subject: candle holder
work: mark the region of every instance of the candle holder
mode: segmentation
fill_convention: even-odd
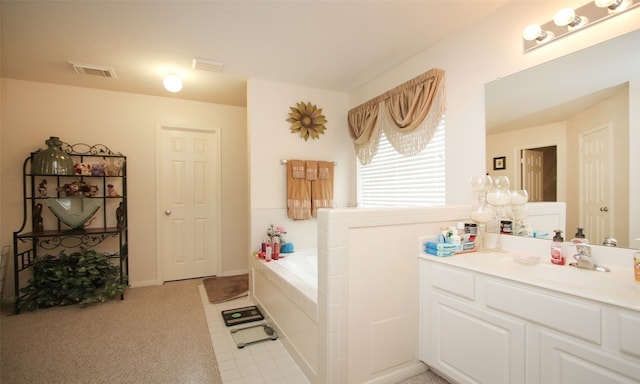
[[[487,204],[487,194],[493,185],[493,179],[488,175],[481,176],[473,176],[470,180],[470,186],[476,195],[477,203],[478,204],[473,206],[470,212],[470,217],[478,226],[476,237],[474,241],[477,252],[488,252],[492,250],[486,247],[486,224],[495,217],[495,211],[493,207]]]
[[[493,250],[486,247],[486,224],[494,218],[496,214],[494,208],[487,204],[483,205],[479,205],[472,207],[470,213],[470,217],[478,226],[476,237],[474,241],[476,248],[476,252],[489,252]]]
[[[505,216],[505,207],[511,203],[511,194],[509,190],[510,184],[509,178],[506,176],[498,176],[493,179],[493,185],[487,194],[487,202],[495,208],[496,214],[495,216],[497,223],[500,223],[501,219]],[[495,252],[508,252],[501,247],[501,237],[499,227],[498,225],[496,247],[492,250]]]
[[[511,194],[510,217],[513,219],[512,234],[516,236],[527,236],[526,226],[524,220],[528,215],[528,209],[526,205],[528,201],[528,192],[525,190],[513,190]]]

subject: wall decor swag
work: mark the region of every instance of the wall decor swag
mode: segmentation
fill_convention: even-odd
[[[352,138],[357,156],[363,165],[370,163],[378,150],[379,140],[383,132],[395,150],[406,156],[410,156],[420,153],[426,146],[432,138],[444,115],[445,103],[444,70],[434,68],[348,111],[349,132]]]
[[[313,139],[319,139],[321,133],[322,135],[326,129],[324,124],[328,122],[322,112],[322,108],[319,108],[310,102],[298,102],[295,107],[290,107],[291,112],[289,114],[290,117],[285,121],[292,123],[290,129],[292,134],[298,133],[306,142],[310,137]]]

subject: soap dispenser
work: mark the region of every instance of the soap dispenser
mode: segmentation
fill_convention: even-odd
[[[552,241],[551,246],[551,263],[558,265],[565,265],[565,257],[563,253],[564,239],[562,236],[562,230],[554,230],[555,234]]]
[[[575,244],[586,243],[588,244],[589,242],[586,238],[585,234],[584,233],[584,228],[578,227],[577,226],[577,231],[574,237],[571,241],[571,243]]]

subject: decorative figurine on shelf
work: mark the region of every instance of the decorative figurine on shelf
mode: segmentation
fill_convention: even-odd
[[[86,163],[75,163],[74,166],[75,173],[78,175],[91,175],[91,165]]]
[[[87,190],[89,191],[85,192],[85,196],[91,197],[95,197],[98,193],[98,189],[99,190],[97,185],[90,185],[88,184],[84,187],[89,189]]]
[[[108,196],[111,197],[117,197],[119,196],[115,188],[112,184],[108,184],[107,186],[108,192]]]
[[[43,220],[41,215],[42,213],[42,209],[43,207],[41,203],[39,203],[35,205],[34,211],[32,216],[33,224],[32,222],[33,227],[33,229],[32,227],[33,232],[42,232],[44,231]]]
[[[63,192],[67,197],[71,196],[75,196],[79,195],[80,191],[80,187],[78,183],[76,182],[71,182],[73,183],[65,184],[59,188],[58,186],[58,191]]]
[[[124,228],[125,223],[124,222],[124,209],[123,202],[120,202],[120,203],[117,209],[116,208],[116,213],[117,227],[121,229]]]
[[[41,198],[42,197],[46,197],[47,195],[47,181],[48,180],[44,179],[39,183],[38,188],[38,192]]]
[[[106,164],[102,163],[91,164],[91,175],[94,176],[104,176],[105,172],[105,165]]]
[[[83,182],[78,182],[74,181],[74,182],[64,185],[58,188],[58,191],[62,192],[68,197],[73,196],[77,196],[81,195],[87,197],[95,197],[98,193],[99,189],[97,185],[93,185]]]

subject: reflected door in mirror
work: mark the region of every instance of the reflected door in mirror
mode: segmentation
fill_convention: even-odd
[[[609,139],[610,133],[609,126],[587,132],[580,136],[581,169],[580,182],[580,224],[589,229],[591,239],[597,242],[613,235],[613,230],[611,217],[614,213],[607,208],[611,205],[611,192],[612,184],[610,168],[611,160],[610,140]]]
[[[522,179],[524,182],[523,189],[527,190],[529,194],[529,201],[534,202],[543,201],[543,156],[540,151],[524,149],[523,152],[523,175]]]

